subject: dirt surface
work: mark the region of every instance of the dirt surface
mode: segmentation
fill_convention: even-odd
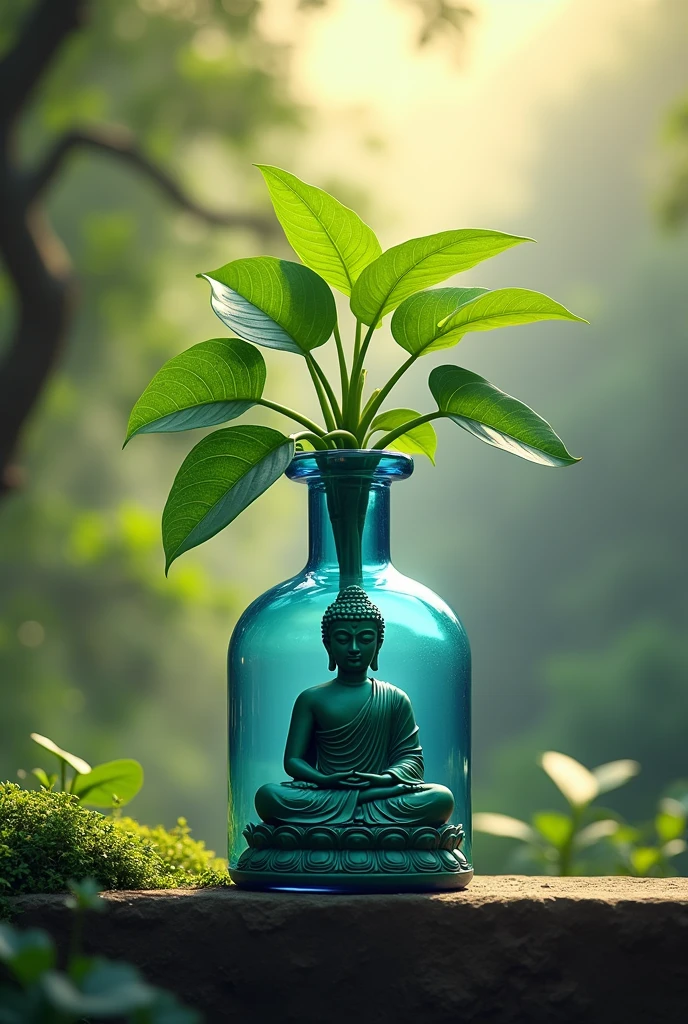
[[[109,912],[88,922],[88,943],[99,953],[137,963],[150,980],[176,991],[188,1004],[203,1010],[209,1024],[236,1021],[241,1015],[261,1024],[414,1024],[474,1021],[489,1024],[554,1024],[558,1022],[671,1024],[688,1023],[688,879],[479,877],[461,894],[338,896],[319,894],[242,892],[237,889],[108,894]],[[64,944],[70,919],[60,896],[31,896],[13,900],[20,925],[46,927]]]

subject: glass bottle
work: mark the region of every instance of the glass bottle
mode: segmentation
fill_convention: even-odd
[[[255,792],[266,783],[288,782],[282,763],[292,708],[300,691],[328,679],[328,658],[321,639],[321,618],[344,585],[357,582],[381,611],[385,621],[385,635],[375,676],[405,691],[411,700],[419,730],[425,765],[425,781],[447,786],[456,798],[451,823],[462,824],[466,835],[460,850],[471,864],[470,744],[470,650],[465,630],[456,615],[435,593],[395,569],[390,559],[390,485],[408,478],[413,470],[413,458],[400,453],[349,450],[297,453],[287,471],[289,479],[308,485],[309,557],[302,572],[265,592],[246,609],[232,633],[228,659],[229,701],[229,863],[231,873],[247,845],[243,832],[249,822],[260,822],[254,804]],[[347,882],[341,888],[355,892],[356,884]],[[263,888],[284,888],[268,882]]]

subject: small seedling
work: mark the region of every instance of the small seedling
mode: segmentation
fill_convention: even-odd
[[[37,733],[31,733],[31,739],[58,759],[59,773],[48,774],[43,768],[34,768],[31,773],[37,778],[43,788],[52,791],[59,781],[59,789],[74,795],[82,802],[91,806],[116,810],[130,801],[141,789],[144,779],[142,766],[134,759],[118,759],[92,767],[85,760],[62,749],[49,738]]]

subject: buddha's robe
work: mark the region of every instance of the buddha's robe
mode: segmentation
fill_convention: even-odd
[[[264,785],[256,795],[256,807],[261,817],[269,823],[340,824],[353,821],[374,824],[440,825],[447,821],[453,810],[454,801],[450,790],[443,786],[424,783],[422,749],[418,741],[418,731],[409,697],[394,685],[373,679],[371,695],[359,712],[349,723],[337,728],[316,730],[314,734],[314,755],[308,760],[324,775],[345,771],[393,775],[398,782],[413,784],[420,787],[401,795],[366,801],[360,799],[362,790],[344,788],[334,789],[321,788],[316,783],[290,782]]]

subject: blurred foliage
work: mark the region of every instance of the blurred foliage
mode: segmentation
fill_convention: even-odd
[[[658,210],[661,221],[666,227],[674,229],[682,226],[688,219],[688,96],[684,96],[672,106],[665,119],[663,127],[663,136],[670,165],[668,176],[669,180],[659,198]]]
[[[688,656],[686,634],[688,551],[684,541],[688,480],[681,470],[688,327],[685,305],[686,238],[664,238],[653,221],[647,160],[657,158],[657,127],[670,100],[685,87],[685,52],[688,41],[688,6],[675,0],[658,0],[642,29],[624,33],[616,65],[592,73],[582,87],[543,118],[539,148],[529,172],[534,207],[525,214],[530,231],[558,255],[548,263],[543,247],[533,255],[544,289],[588,297],[598,307],[584,352],[552,351],[558,384],[547,374],[547,392],[562,432],[585,457],[573,478],[558,479],[556,488],[539,478],[519,484],[504,462],[489,475],[471,464],[472,487],[479,496],[480,519],[470,524],[470,550],[462,550],[459,581],[440,589],[465,615],[475,659],[476,806],[526,818],[549,800],[547,781],[535,764],[536,751],[554,747],[589,765],[630,756],[643,764],[642,776],[613,796],[613,810],[631,821],[650,820],[666,780],[684,777]],[[477,836],[475,858],[485,873],[506,869],[501,841]],[[544,384],[525,369],[527,357],[512,365],[512,388],[529,379],[533,402],[540,402]],[[484,357],[487,366],[505,357],[497,348]],[[681,853],[673,868],[686,874],[688,857]]]
[[[0,1020],[5,1024],[74,1024],[80,1021],[115,1019],[133,1024],[200,1024],[200,1015],[181,1006],[171,994],[146,984],[138,969],[128,964],[84,955],[81,944],[84,916],[87,911],[101,912],[106,909],[93,878],[69,884],[72,895],[65,902],[75,912],[69,956],[65,971],[58,970],[58,952],[50,936],[42,930],[32,929],[21,931],[8,924],[0,924],[0,960],[9,983],[0,986]]]
[[[193,274],[209,261],[255,244],[247,233],[215,231],[171,209],[150,183],[105,156],[81,153],[71,158],[49,198],[47,213],[73,261],[81,284],[81,304],[67,352],[27,436],[26,487],[0,510],[0,675],[5,684],[0,732],[0,778],[29,756],[28,730],[57,734],[92,758],[115,757],[127,732],[127,746],[145,765],[149,785],[136,803],[144,816],[172,821],[206,788],[195,822],[221,841],[224,795],[223,708],[225,644],[243,600],[237,586],[220,585],[212,567],[190,562],[166,582],[161,572],[158,497],[170,480],[179,447],[151,449],[125,461],[119,454],[131,401],[161,361],[215,329],[196,315],[202,287]],[[91,4],[88,26],[71,40],[37,94],[24,122],[19,145],[28,157],[35,155],[57,134],[74,126],[122,123],[133,131],[145,151],[165,165],[192,193],[219,209],[253,207],[253,179],[248,183],[249,156],[267,132],[285,140],[301,118],[288,93],[286,51],[262,38],[254,23],[259,4],[248,0],[104,0]],[[10,0],[0,8],[0,50],[9,46],[30,0]],[[0,336],[6,335],[11,315],[11,294],[0,278]],[[125,501],[133,493],[142,496],[140,506]]]
[[[0,894],[65,892],[71,879],[95,878],[103,889],[149,889],[197,886],[201,884],[221,884],[226,874],[223,863],[200,842],[191,838],[189,829],[183,818],[169,833],[160,827],[148,828],[128,819],[111,818],[85,808],[71,794],[23,790],[13,783],[1,783],[0,788]]]
[[[448,38],[463,42],[467,24],[475,13],[472,7],[449,0],[400,0],[401,4],[416,11],[418,18],[417,42],[420,47]],[[298,8],[305,11],[323,9],[329,5],[330,0],[298,0]]]
[[[406,0],[406,3],[414,6],[419,9],[422,19],[418,37],[418,44],[424,47],[440,38],[448,33],[461,37],[465,34],[467,24],[474,14],[473,8],[465,5],[453,3],[446,0]]]
[[[659,802],[654,820],[639,826],[628,825],[618,814],[595,804],[596,798],[623,785],[636,775],[640,767],[637,762],[625,759],[601,765],[591,771],[574,759],[551,750],[542,756],[540,764],[568,803],[568,812],[540,811],[533,815],[530,823],[499,813],[482,812],[475,814],[473,824],[477,832],[518,840],[525,845],[511,851],[506,870],[522,873],[569,875],[607,874],[664,877],[675,875],[674,858],[687,851],[685,838],[688,825],[688,782],[675,783]]]

